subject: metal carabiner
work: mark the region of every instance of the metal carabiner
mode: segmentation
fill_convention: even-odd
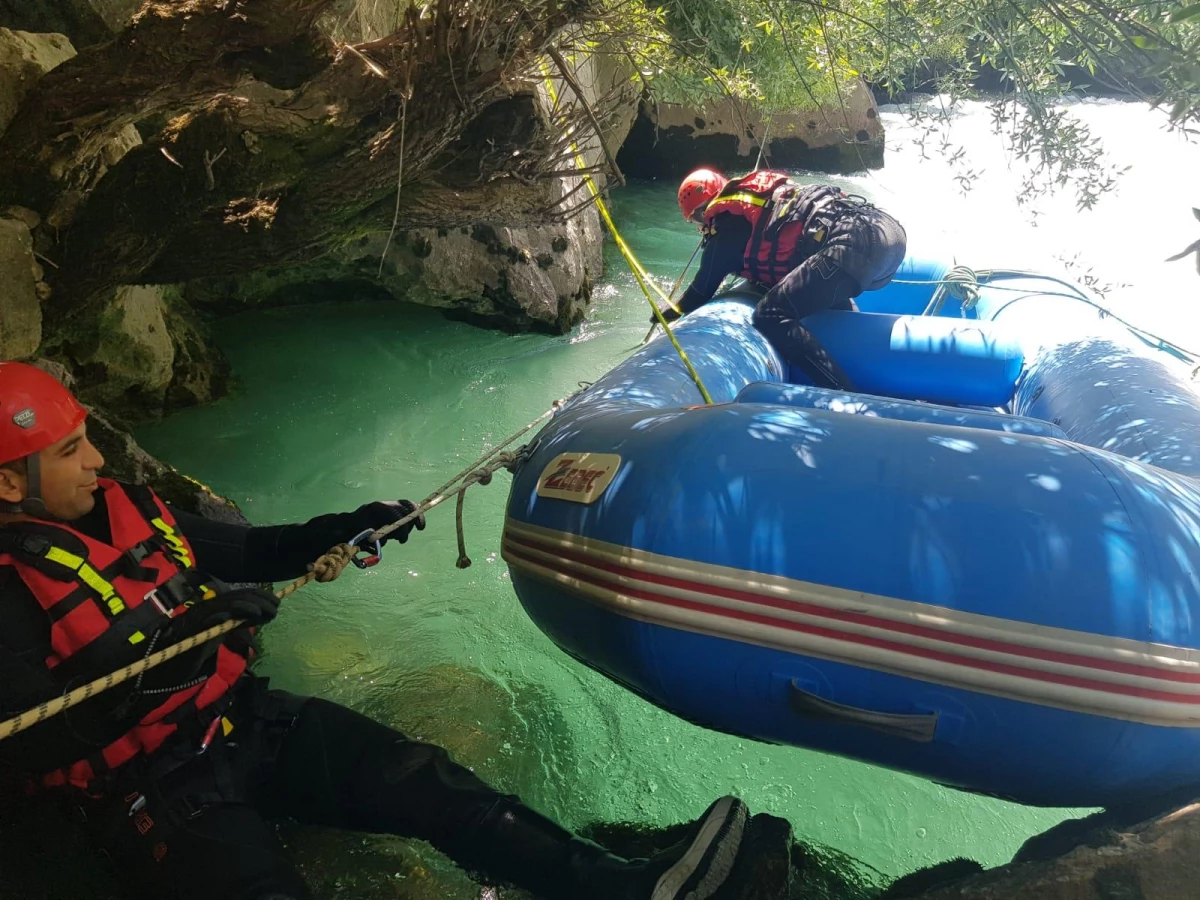
[[[368,528],[346,543],[358,550],[370,553],[367,557],[360,559],[356,553],[350,560],[357,568],[362,569],[374,566],[381,561],[382,553],[381,541],[376,539],[374,543],[374,550],[372,554],[369,549],[361,546],[360,542],[374,533],[374,529]]]

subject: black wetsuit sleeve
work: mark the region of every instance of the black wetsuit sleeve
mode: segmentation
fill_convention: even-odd
[[[13,568],[0,566],[0,601],[3,605],[3,627],[0,631],[0,720],[8,718],[56,697],[81,684],[81,680],[65,681],[46,666],[45,661],[52,651],[49,620],[32,593]],[[77,707],[0,742],[0,804],[6,803],[4,795],[22,786],[25,774],[44,772],[91,753],[117,737],[119,733],[105,735],[99,740],[87,717],[89,709]],[[102,694],[86,703],[92,709],[119,696],[120,691],[112,691],[110,697]],[[100,715],[107,715],[107,705]]]
[[[0,634],[0,719],[35,705],[56,692],[57,686],[43,662],[51,651],[49,621],[32,594],[12,567],[0,567],[0,596],[4,611],[4,627]]]
[[[306,573],[307,565],[336,545],[347,541],[368,527],[376,527],[373,522],[365,521],[362,511],[319,516],[304,523],[272,526],[253,526],[219,522],[173,509],[173,515],[195,550],[198,567],[220,579],[229,582],[273,582],[298,577]]]
[[[719,288],[726,276],[742,270],[745,249],[750,240],[752,228],[749,220],[727,213],[716,216],[713,223],[713,232],[708,238],[702,252],[699,270],[679,302],[680,310],[685,313],[692,311],[710,300]]]

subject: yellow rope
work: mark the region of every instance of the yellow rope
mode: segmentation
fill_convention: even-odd
[[[243,621],[235,620],[216,625],[72,691],[0,723],[0,741],[45,721],[53,716],[171,659],[243,626]],[[493,472],[512,466],[520,457],[521,451],[505,451],[507,447],[559,409],[565,401],[559,399],[544,413],[479,458],[418,504],[412,513],[371,533],[365,540],[372,542],[380,540],[453,496],[461,496],[470,485],[491,483]],[[335,580],[360,550],[348,544],[338,544],[308,566],[308,573],[274,592],[281,601],[314,580],[323,583]],[[459,523],[460,569],[465,556]]]
[[[658,322],[663,328],[698,389],[705,403],[710,404],[714,402],[687,355],[679,343],[651,294],[651,287],[661,300],[677,312],[681,311],[674,303],[651,279],[620,234],[590,174],[585,171],[586,165],[576,143],[572,140],[571,145],[576,165],[596,204],[603,221],[649,303]],[[552,105],[557,106],[558,100],[548,68],[543,60],[541,68]]]

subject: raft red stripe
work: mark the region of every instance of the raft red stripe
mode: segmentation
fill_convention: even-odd
[[[1049,650],[969,635],[951,634],[932,628],[866,614],[856,613],[678,578],[650,573],[610,563],[509,532],[505,537],[507,541],[631,579],[715,596],[756,605],[803,613],[827,619],[880,628],[957,645],[1057,663],[1183,684],[1200,684],[1200,673],[1181,672]],[[742,618],[814,634],[825,634],[820,628],[770,617],[759,617],[721,607],[705,607],[704,611],[735,618]],[[935,659],[943,659],[939,652],[893,642],[885,642],[876,646]],[[621,591],[649,600],[688,607],[689,602],[654,594],[643,597],[628,588],[620,587]],[[1105,689],[1147,697],[1156,696],[1155,692],[1141,693],[1143,689],[1099,682]],[[968,659],[971,666],[1000,672],[1008,670],[986,661],[954,656],[944,661]],[[543,561],[520,557],[536,564],[597,584],[594,580],[570,570],[556,568]],[[839,639],[869,644],[875,639],[841,632],[830,632]],[[1039,672],[1036,677],[1046,680],[1058,680],[1064,684],[1076,684],[1072,677]],[[1186,698],[1181,694],[1167,693],[1161,699],[1200,702],[1200,697]]]

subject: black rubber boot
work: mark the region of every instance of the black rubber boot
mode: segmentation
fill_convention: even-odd
[[[623,859],[594,843],[570,834],[552,821],[512,800],[497,805],[477,833],[472,848],[464,848],[462,863],[489,876],[501,878],[549,900],[682,900],[706,900],[717,897],[736,861],[748,815],[746,805],[732,796],[716,800],[676,845],[648,859]]]

